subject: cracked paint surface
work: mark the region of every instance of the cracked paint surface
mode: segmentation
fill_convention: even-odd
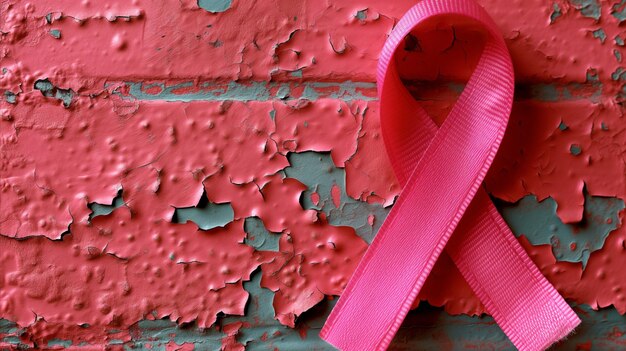
[[[172,2],[143,1],[8,1],[0,3],[0,347],[151,349],[159,350],[330,349],[316,335],[360,258],[384,220],[400,190],[388,163],[380,134],[374,77],[378,52],[396,20],[415,2],[339,1],[334,2],[187,0]],[[623,63],[626,1],[502,1],[481,0],[502,31],[513,56],[517,82],[516,99],[507,134],[485,184],[513,231],[549,280],[576,307],[584,322],[578,334],[556,348],[619,349],[626,345],[626,235],[624,203],[626,199],[626,68]],[[437,262],[419,297],[424,303],[407,319],[392,348],[511,348],[510,344],[489,317],[474,317],[485,310],[446,255]],[[398,57],[407,87],[439,122],[452,106],[481,51],[482,33],[440,22],[408,37]]]

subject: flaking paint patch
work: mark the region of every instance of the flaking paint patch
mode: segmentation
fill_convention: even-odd
[[[584,215],[582,222],[571,224],[564,224],[555,215],[557,206],[553,199],[547,198],[540,202],[533,196],[526,196],[515,204],[500,203],[499,207],[503,217],[512,230],[517,236],[524,235],[534,245],[550,244],[555,257],[560,261],[577,262],[582,262],[584,269],[591,253],[601,249],[609,233],[623,224],[619,220],[618,213],[624,209],[624,202],[620,199],[585,196]]]
[[[68,235],[61,236],[63,230],[37,222],[35,232],[28,232],[30,217],[12,217],[9,208],[19,213],[18,203],[29,204],[29,196],[14,186],[3,195],[3,213],[9,220],[3,221],[3,273],[10,288],[4,291],[2,314],[28,328],[27,337],[37,346],[52,337],[38,320],[32,321],[33,310],[47,325],[61,328],[57,333],[78,342],[104,342],[115,338],[106,331],[113,326],[123,331],[115,339],[125,342],[128,326],[146,316],[167,317],[182,324],[194,320],[204,328],[214,323],[217,313],[242,314],[246,298],[241,286],[252,270],[262,264],[264,275],[263,284],[276,292],[274,300],[278,320],[292,326],[296,317],[317,303],[325,294],[338,296],[366,245],[349,227],[335,227],[300,206],[299,199],[304,188],[300,182],[276,173],[289,164],[285,156],[288,152],[310,148],[330,151],[338,164],[343,164],[353,151],[360,120],[352,118],[348,104],[320,100],[316,106],[280,103],[233,103],[195,103],[187,105],[140,104],[130,117],[116,113],[114,104],[105,100],[97,119],[87,117],[77,125],[63,121],[57,139],[47,140],[46,152],[34,155],[27,152],[28,144],[20,152],[20,143],[30,131],[35,139],[51,130],[46,126],[55,112],[65,116],[69,109],[57,105],[51,109],[46,121],[34,119],[28,103],[19,104],[26,110],[13,109],[15,128],[3,130],[16,135],[15,143],[4,145],[4,154],[24,155],[15,159],[38,163],[37,178],[42,179],[33,190],[58,201],[59,218],[50,217],[50,223],[63,222],[71,227]],[[259,216],[269,230],[281,234],[280,251],[255,251],[245,244],[244,218]],[[224,227],[207,231],[201,220],[214,220],[209,216],[191,216],[184,213],[214,204],[229,203]],[[83,139],[85,146],[83,150],[94,155],[88,177],[75,178],[64,170],[86,166],[71,153]],[[325,119],[310,119],[320,110],[338,126],[334,133],[320,134],[314,127]],[[79,96],[71,106],[72,115],[93,116],[93,106]],[[257,153],[248,153],[246,160],[237,150],[218,147],[220,138],[242,145],[248,143]],[[82,279],[93,282],[89,289],[71,292],[62,288]],[[101,190],[72,199],[63,196],[74,192],[75,187]],[[3,169],[15,175],[2,179],[12,182],[16,181],[24,162]],[[209,148],[197,151],[202,167],[195,166],[191,152],[198,142]],[[193,136],[183,130],[185,125],[192,128],[203,124],[202,135]],[[68,326],[73,323],[89,325],[89,333],[78,333]],[[257,176],[244,176],[252,163],[258,166]],[[34,94],[35,105],[51,101],[45,96]],[[189,217],[198,223],[177,224],[170,222],[175,214],[178,223]],[[54,308],[76,311],[70,315],[54,315]],[[312,135],[298,131],[309,119]],[[133,155],[134,163],[122,166],[126,152]],[[335,139],[345,135],[345,149],[338,148]],[[95,217],[93,203],[112,204],[98,210]],[[32,265],[50,266],[46,271],[27,268]],[[44,249],[50,241],[40,236],[56,239],[52,248]],[[143,140],[143,151],[130,146]],[[195,289],[183,282],[194,278]],[[232,123],[245,128],[223,128]],[[275,111],[275,120],[269,118],[269,110]],[[305,272],[307,279],[293,278]],[[14,203],[5,203],[15,193]],[[43,207],[34,207],[38,211],[49,211]],[[16,242],[15,237],[31,239]],[[121,193],[123,206],[116,198]],[[37,211],[26,211],[35,217]],[[251,114],[241,115],[247,109]]]
[[[270,233],[265,227],[261,219],[257,217],[250,217],[245,219],[244,228],[247,234],[245,241],[246,244],[253,247],[257,250],[266,251],[272,251],[276,252],[279,251],[279,245],[280,233]]]
[[[216,13],[223,12],[229,9],[233,1],[229,0],[198,0],[198,6],[207,11],[212,13]]]
[[[237,101],[300,100],[316,100],[322,98],[338,99],[348,101],[374,100],[376,95],[374,82],[355,82],[349,81],[337,83],[321,82],[274,82],[256,81],[238,82],[234,81],[226,83],[214,82],[194,82],[188,81],[179,83],[167,82],[152,82],[148,84],[133,82],[124,82],[129,88],[128,93],[131,97],[143,100],[188,101],[198,100]]]
[[[43,72],[52,79],[58,77],[72,83],[69,87],[77,91],[82,84],[68,77],[86,77],[125,80],[132,77],[157,78],[184,78],[201,77],[227,80],[288,78],[290,72],[302,70],[303,77],[336,81],[373,81],[377,55],[396,18],[400,17],[414,2],[404,1],[391,3],[368,1],[352,4],[312,2],[297,6],[283,2],[234,2],[227,11],[214,14],[199,7],[196,0],[162,3],[159,7],[143,1],[130,3],[118,0],[106,3],[46,2],[23,3],[11,1],[3,3],[3,31],[10,48],[3,53],[8,66],[21,62],[27,70]],[[549,18],[555,3],[538,0],[510,3],[508,7],[491,0],[482,0],[503,32],[518,64],[516,72],[519,81],[563,80],[583,82],[585,69],[596,67],[612,71],[617,67],[609,50],[591,36],[580,36],[577,29],[601,25],[610,38],[621,32],[619,25],[623,6],[611,1],[558,1],[561,17],[549,25]],[[478,54],[481,47],[471,44],[472,35],[459,33],[455,49],[431,51],[428,62],[416,55],[417,61],[406,65],[409,78],[441,77],[465,77],[467,70],[451,63],[465,51],[470,59]],[[428,52],[428,35],[445,48],[449,46],[452,37],[450,29],[442,29],[438,36],[427,33],[420,40]],[[46,34],[52,27],[64,33],[60,40]],[[433,69],[430,58],[434,56],[444,70]],[[232,29],[234,23],[246,23],[246,31]],[[45,47],[52,55],[39,55],[38,50]],[[357,13],[365,9],[368,13],[363,20]],[[224,5],[228,1],[206,1],[210,3]],[[249,21],[251,14],[259,14],[256,21]],[[196,62],[211,63],[200,66]],[[512,7],[525,10],[511,11]],[[361,64],[352,64],[357,59]]]
[[[527,194],[535,194],[540,201],[550,196],[558,203],[557,214],[564,223],[574,223],[583,219],[584,200],[583,187],[593,196],[617,197],[622,200],[626,198],[626,165],[623,160],[626,143],[622,140],[626,126],[623,122],[624,114],[622,106],[612,101],[604,101],[595,105],[583,100],[564,102],[545,103],[523,100],[514,104],[508,130],[501,147],[503,151],[499,153],[486,180],[487,189],[496,197],[514,203]],[[567,129],[558,128],[562,124],[566,125]]]
[[[335,166],[329,154],[322,154],[314,152],[306,152],[302,153],[292,153],[288,155],[290,165],[283,170],[286,176],[297,179],[307,186],[307,190],[303,192],[301,200],[303,208],[316,210],[324,214],[329,223],[335,225],[353,227],[361,238],[370,243],[387,216],[390,208],[384,208],[381,204],[355,200],[346,193],[345,181],[346,175],[345,170]]]
[[[400,329],[390,348],[394,350],[437,349],[477,349],[493,347],[500,349],[512,349],[512,345],[490,317],[450,316],[440,309],[424,305],[408,314],[407,321]],[[259,285],[259,275],[254,274],[246,287],[252,297],[246,314],[255,317],[227,317],[219,324],[224,325],[242,324],[234,339],[237,343],[252,351],[273,349],[326,351],[334,348],[323,343],[318,336],[319,331],[332,306],[332,302],[319,307],[301,324],[294,330],[277,324],[271,324],[271,319],[266,319],[273,311],[258,312],[259,306],[271,306],[271,292],[263,291]],[[223,339],[228,337],[225,332],[215,329],[199,329],[191,325],[182,328],[167,320],[144,321],[132,326],[132,338],[126,344],[124,349],[148,349],[157,351],[168,350],[172,347],[179,349],[184,345],[196,350],[216,350],[224,346]],[[622,316],[612,309],[594,311],[584,306],[573,306],[583,321],[578,332],[553,347],[554,350],[570,350],[619,349],[626,340],[626,331]],[[0,343],[15,340],[12,345],[20,345],[19,339],[12,335],[19,335],[19,329],[5,320],[0,320]],[[234,349],[227,347],[223,350],[230,351]],[[473,333],[467,333],[468,327]]]
[[[234,220],[234,212],[232,207],[229,203],[221,204],[212,203],[207,199],[206,194],[203,194],[198,204],[194,207],[178,208],[175,210],[172,221],[176,223],[184,223],[191,221],[197,224],[200,229],[204,230],[208,230],[219,227],[223,227]]]

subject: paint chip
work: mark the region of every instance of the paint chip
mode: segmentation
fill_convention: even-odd
[[[218,13],[223,12],[229,9],[232,3],[232,0],[198,0],[197,4],[201,8],[209,12],[214,13]]]

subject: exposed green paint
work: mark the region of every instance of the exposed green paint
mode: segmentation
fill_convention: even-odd
[[[124,205],[121,189],[116,196],[112,201],[111,204],[89,203],[88,206],[92,212],[89,217],[90,220],[95,217],[100,216],[107,215],[111,213],[116,209]]]
[[[298,70],[291,71],[290,74],[293,77],[298,78],[302,78],[303,76],[303,70],[301,69],[296,69]]]
[[[289,96],[289,87],[285,85],[284,85],[279,88],[277,94],[276,92],[276,97],[282,100],[284,100],[288,98]]]
[[[265,227],[261,219],[257,217],[249,217],[245,219],[244,226],[244,231],[248,234],[244,240],[244,243],[255,248],[256,250],[265,251],[270,251],[279,252],[279,245],[280,233],[273,233],[268,231]]]
[[[149,349],[153,351],[163,351],[167,350],[168,344],[172,341],[180,345],[186,342],[196,345],[196,350],[219,350],[221,346],[221,339],[224,335],[212,329],[204,330],[196,328],[194,324],[182,326],[178,326],[173,322],[165,319],[163,320],[143,320],[131,328],[136,336],[128,343],[124,347],[125,350],[140,350]],[[150,344],[150,348],[146,347]]]
[[[227,325],[232,323],[243,322],[245,326],[237,336],[237,341],[245,345],[247,351],[254,350],[334,350],[331,346],[323,342],[319,337],[319,331],[334,304],[325,301],[298,318],[297,327],[307,329],[306,336],[302,337],[298,329],[292,329],[279,324],[274,318],[273,300],[274,296],[273,291],[260,287],[261,277],[260,271],[256,270],[251,276],[251,280],[243,283],[245,289],[251,295],[247,302],[245,316],[226,316],[218,321],[219,325]],[[132,340],[124,346],[126,350],[133,350],[151,344],[151,350],[161,351],[166,349],[166,345],[172,341],[179,345],[186,343],[193,343],[196,350],[219,350],[221,346],[221,339],[226,336],[215,328],[205,329],[198,329],[193,322],[184,326],[177,326],[174,322],[164,319],[152,321],[145,320],[139,322],[131,328]]]
[[[622,80],[626,80],[626,69],[625,69],[622,67],[618,67],[615,72],[614,71],[611,75],[611,78],[615,81]]]
[[[611,15],[617,19],[620,23],[621,25],[621,22],[626,21],[626,0],[621,0],[621,2],[620,3],[616,3],[612,6]]]
[[[319,337],[319,332],[334,304],[324,300],[312,309],[299,316],[296,325],[296,329],[292,329],[279,324],[274,318],[275,313],[272,305],[274,294],[273,292],[260,286],[261,275],[258,270],[252,276],[250,281],[244,283],[244,288],[249,292],[251,297],[248,303],[245,316],[229,316],[224,318],[223,324],[242,322],[251,326],[243,328],[237,338],[240,343],[246,345],[246,351],[265,350],[335,350],[331,346],[322,341]],[[299,329],[307,330],[302,336]]]
[[[229,9],[233,1],[229,0],[198,0],[198,6],[203,9],[212,13],[216,13],[223,12]]]
[[[603,45],[607,37],[605,31],[601,28],[593,31],[592,32],[593,37],[599,39]]]
[[[217,204],[209,202],[204,193],[197,206],[184,208],[176,208],[172,221],[176,223],[183,223],[191,221],[197,224],[200,229],[207,230],[218,227],[222,227],[230,222],[234,219],[234,212],[231,204]],[[124,205],[121,189],[110,204],[91,203],[88,205],[92,212],[89,218],[92,219],[98,216],[108,215],[118,208]]]
[[[621,63],[622,61],[622,55],[621,51],[617,50],[619,49],[615,49],[613,50],[614,56],[615,56],[617,61]]]
[[[592,68],[591,68],[587,70],[586,75],[586,82],[591,83],[593,83],[600,82],[600,78],[598,73],[596,69]]]
[[[614,38],[614,41],[616,45],[620,46],[624,46],[625,44],[625,42],[623,38],[618,35],[617,34]]]
[[[335,166],[329,153],[304,152],[302,153],[289,153],[288,158],[290,166],[284,169],[284,173],[288,177],[297,179],[308,187],[301,199],[303,208],[323,211],[327,216],[329,223],[338,226],[351,226],[356,230],[357,234],[369,243],[379,229],[390,210],[379,204],[372,204],[354,199],[347,195],[345,188],[345,169]],[[340,193],[340,205],[337,209],[332,200],[331,191],[333,185],[338,186]],[[320,199],[318,205],[313,203],[310,195],[314,192],[318,194]],[[369,225],[368,218],[372,214],[375,219],[373,227]]]
[[[16,94],[10,91],[6,90],[4,93],[5,97],[5,99],[8,103],[15,104],[16,102]]]
[[[599,20],[601,16],[601,7],[597,0],[568,0],[576,9],[580,11],[583,16],[597,20]]]
[[[341,83],[315,82],[305,85],[305,89],[302,97],[313,100],[321,95],[321,97],[325,97],[347,101],[356,100],[375,100],[376,96],[370,96],[364,95],[359,90],[376,90],[376,83],[346,81]],[[333,92],[327,95],[320,94],[319,91],[325,91],[332,87],[337,87],[337,92]],[[307,92],[315,94],[311,96],[307,96]]]
[[[536,96],[541,96],[543,101],[548,101],[553,102],[558,101],[561,94],[555,85],[551,84],[539,84],[533,86],[531,93]]]
[[[46,78],[37,80],[34,85],[34,89],[41,91],[44,96],[49,97],[55,98],[62,101],[65,108],[70,106],[72,99],[75,94],[71,89],[64,89],[56,87]]]
[[[600,80],[596,70],[591,69],[586,72],[586,81],[583,83],[570,83],[563,85],[551,84],[543,84],[521,85],[516,87],[517,99],[529,99],[548,102],[554,102],[576,100],[587,100],[595,103],[601,100],[603,85]],[[582,95],[580,91],[586,91]]]
[[[72,342],[67,340],[53,339],[52,339],[48,341],[47,346],[50,347],[54,347],[59,346],[65,348],[70,347],[72,344]]]
[[[597,102],[601,99],[603,84],[597,79],[595,75],[587,73],[587,82],[583,83],[570,83],[563,85],[551,84],[553,83],[543,84],[521,85],[516,87],[516,99],[529,99],[546,102],[570,101],[577,100],[587,100],[593,102]]]
[[[16,323],[2,318],[0,318],[0,347],[4,343],[11,345],[16,345],[16,346],[21,344],[20,335],[23,334],[24,330],[18,327]]]
[[[263,82],[259,81],[245,82],[231,82],[227,83],[207,82],[200,82],[194,92],[179,93],[175,91],[194,87],[194,82],[187,82],[170,85],[158,83],[127,82],[130,97],[140,100],[189,101],[252,101],[291,100],[304,99],[313,101],[322,98],[328,98],[349,101],[361,100],[366,101],[376,100],[376,84],[369,82],[356,82],[348,81],[340,83],[332,82]],[[562,85],[552,84],[541,84],[521,85],[516,87],[517,98],[550,102],[586,99],[596,103],[600,99],[603,86],[596,74],[588,71],[586,83],[570,83]],[[465,86],[461,82],[445,83],[445,88],[460,95]],[[158,93],[148,93],[145,91],[157,88]],[[417,82],[406,82],[410,89],[412,84],[420,84]],[[293,91],[303,91],[300,95],[293,93]],[[298,74],[296,70],[290,73]]]
[[[191,221],[197,224],[200,229],[205,230],[209,230],[218,227],[222,227],[234,220],[234,211],[230,203],[222,204],[216,204],[209,201],[204,193],[198,204],[194,207],[176,208],[172,222],[177,223],[186,223],[187,221]]]
[[[57,29],[51,29],[49,32],[50,35],[56,39],[60,39],[61,37],[61,31]]]
[[[0,342],[6,343],[10,345],[21,345],[21,341],[19,337],[15,336],[8,336],[1,339],[0,338]],[[20,348],[25,350],[28,349],[27,345],[23,345],[26,347]]]
[[[533,245],[552,244],[552,250],[557,260],[572,262],[582,262],[584,267],[587,263],[590,254],[602,247],[608,234],[619,226],[618,212],[624,208],[624,201],[616,198],[596,197],[585,193],[584,220],[575,224],[564,224],[556,214],[557,204],[551,197],[539,202],[534,195],[527,196],[514,204],[510,204],[495,200],[503,217],[516,236],[525,235]]]
[[[188,101],[200,100],[215,101],[257,101],[305,99],[314,100],[321,98],[332,98],[346,101],[359,100],[375,100],[374,94],[365,96],[362,91],[370,91],[375,92],[376,87],[375,83],[363,82],[354,82],[348,81],[340,83],[312,82],[273,82],[269,83],[260,81],[242,83],[233,81],[226,84],[214,82],[203,82],[198,85],[198,91],[179,95],[176,90],[193,87],[194,82],[186,82],[168,86],[162,83],[153,83],[147,84],[139,82],[127,82],[129,89],[129,94],[136,99],[143,100]],[[302,95],[298,97],[291,93],[292,89],[304,87]],[[158,88],[161,92],[153,94],[144,92],[152,88]],[[333,92],[328,93],[329,89]]]
[[[581,154],[582,153],[582,149],[580,145],[576,144],[572,144],[571,146],[570,144],[570,153],[575,156],[577,156]]]
[[[564,131],[568,129],[568,127],[562,120],[558,126],[559,130]]]
[[[391,350],[484,350],[514,350],[513,346],[492,318],[488,316],[451,316],[441,309],[422,303],[417,309],[410,311],[390,346]],[[236,340],[245,345],[247,351],[287,350],[292,351],[330,351],[335,349],[319,338],[319,331],[333,306],[333,301],[325,300],[299,318],[295,330],[282,326],[273,320],[272,292],[260,287],[260,273],[252,274],[252,280],[244,283],[244,287],[250,294],[245,317],[227,316],[218,322],[221,326],[243,321],[244,326],[237,335]],[[131,340],[123,345],[125,350],[149,349],[155,351],[165,351],[172,341],[180,346],[184,343],[194,344],[195,350],[221,350],[221,340],[225,335],[216,329],[198,329],[193,322],[179,327],[173,321],[165,320],[143,320],[131,327]],[[616,350],[626,343],[626,318],[618,313],[613,307],[594,311],[590,307],[573,305],[582,322],[575,333],[550,349],[557,351],[577,350],[579,345],[587,345],[593,350]],[[22,345],[18,337],[10,336],[0,340],[27,349],[27,345]],[[15,334],[14,327],[9,333],[5,326],[14,324],[0,318],[0,333]],[[83,342],[80,346],[90,350],[91,345]]]
[[[368,9],[361,9],[363,10],[358,10],[355,16],[358,20],[363,21],[367,19],[367,15]]]
[[[550,16],[550,23],[553,23],[557,20],[556,19],[562,16],[562,12],[560,7],[558,3],[554,2],[553,5],[553,11]]]

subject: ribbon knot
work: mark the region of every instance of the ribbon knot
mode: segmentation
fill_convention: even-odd
[[[393,169],[403,188],[397,201],[360,263],[321,332],[322,338],[344,351],[382,350],[387,348],[417,296],[439,255],[446,251],[487,310],[519,350],[543,350],[571,332],[581,322],[574,312],[536,267],[502,219],[481,184],[495,156],[504,134],[512,106],[514,86],[514,74],[509,52],[496,26],[483,8],[471,0],[424,0],[412,7],[401,19],[391,33],[380,54],[377,76],[382,134]],[[478,23],[487,31],[488,37],[479,61],[466,86],[444,122],[439,128],[405,88],[397,73],[394,53],[408,33],[429,18],[446,16],[462,17]]]

